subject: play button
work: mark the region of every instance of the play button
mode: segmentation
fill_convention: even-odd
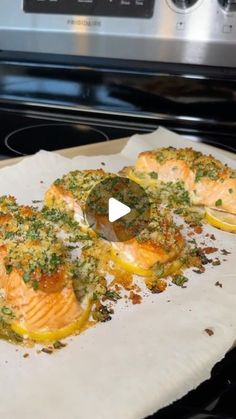
[[[132,239],[145,229],[149,223],[150,207],[148,196],[142,187],[135,182],[119,176],[111,176],[98,183],[91,191],[86,202],[85,211],[85,217],[90,227],[105,240],[118,242]]]
[[[131,209],[126,205],[114,198],[110,198],[109,201],[109,207],[108,214],[109,222],[114,222],[118,220],[124,216],[130,213]]]

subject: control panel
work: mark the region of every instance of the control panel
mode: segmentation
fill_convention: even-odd
[[[226,12],[236,12],[236,0],[219,0],[219,3]]]
[[[147,62],[160,62],[164,63],[230,67],[236,68],[236,0],[0,0],[0,51],[16,51],[25,53],[57,55],[63,60],[69,56],[77,61],[81,57],[87,57],[101,59],[131,60]]]
[[[154,0],[23,0],[23,8],[25,12],[32,13],[55,14],[96,16],[140,18],[150,18],[153,16],[154,6]]]
[[[198,0],[172,0],[173,4],[177,7],[184,10],[189,8],[196,4]]]

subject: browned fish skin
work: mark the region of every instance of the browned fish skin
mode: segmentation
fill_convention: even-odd
[[[158,181],[165,182],[174,182],[181,181],[189,193],[191,201],[194,205],[202,205],[222,210],[236,214],[236,170],[231,169],[210,155],[208,156],[196,151],[191,148],[177,149],[173,147],[169,147],[141,153],[138,158],[134,169],[138,172],[152,173],[153,172],[158,174]]]

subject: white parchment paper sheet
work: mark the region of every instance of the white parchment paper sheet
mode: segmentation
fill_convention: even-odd
[[[5,419],[40,419],[44,418],[59,419],[140,419],[179,398],[209,377],[212,368],[233,345],[236,335],[236,277],[235,272],[236,236],[207,227],[206,231],[214,233],[217,239],[214,243],[215,247],[225,248],[231,252],[226,262],[216,267],[209,266],[204,274],[198,275],[188,272],[189,281],[186,290],[175,286],[169,287],[166,292],[158,295],[149,295],[141,305],[124,308],[118,306],[113,320],[89,330],[80,336],[69,340],[69,345],[63,350],[53,355],[37,354],[36,349],[28,350],[20,349],[0,341],[0,415]],[[106,170],[117,171],[125,165],[133,164],[138,153],[142,151],[160,146],[190,146],[207,153],[209,148],[200,144],[195,144],[164,129],[159,129],[156,133],[139,136],[134,136],[120,154],[111,156],[77,157],[71,160],[43,151],[12,167],[5,168],[0,171],[0,194],[14,194],[21,203],[31,203],[42,198],[45,191],[56,178],[71,170],[102,167]],[[214,155],[234,167],[235,161],[222,156],[219,150]],[[210,328],[215,332],[211,338],[203,329]],[[223,284],[222,288],[214,286],[218,280]],[[30,358],[23,358],[24,352],[29,352]]]

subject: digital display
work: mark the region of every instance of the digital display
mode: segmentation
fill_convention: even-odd
[[[109,17],[119,17],[140,18],[147,19],[153,16],[155,0],[23,0],[23,10],[27,13],[57,14],[74,15],[100,16]]]

